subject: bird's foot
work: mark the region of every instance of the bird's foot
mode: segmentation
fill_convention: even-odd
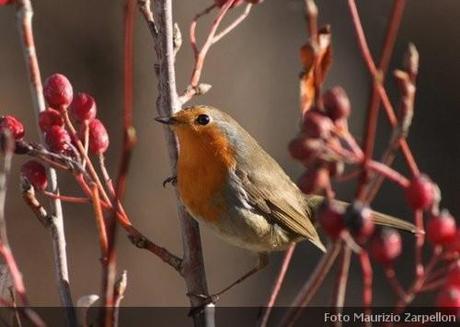
[[[171,176],[167,178],[163,181],[163,184],[162,182],[163,187],[166,187],[168,183],[170,183],[174,186],[176,185],[177,181],[177,176]]]
[[[199,305],[194,307],[190,310],[188,315],[191,316],[195,315],[204,311],[205,307],[209,305],[210,304],[215,304],[220,298],[218,294],[206,295],[208,294],[201,294],[187,293],[187,296],[191,297],[195,297],[201,299],[202,299],[202,303]]]

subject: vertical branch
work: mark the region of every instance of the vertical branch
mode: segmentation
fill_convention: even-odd
[[[73,306],[69,279],[63,216],[61,201],[58,199],[51,200],[53,212],[53,217],[50,228],[53,245],[56,275],[61,303],[66,309],[66,318],[69,326],[76,326],[76,315]],[[38,114],[45,109],[45,103],[42,92],[42,86],[40,72],[34,41],[32,25],[33,10],[30,0],[17,0],[17,17],[18,27],[21,38],[25,62],[27,67],[32,96],[36,117],[38,122]],[[50,168],[48,170],[50,188],[53,193],[59,194],[56,173],[54,169]],[[42,140],[44,136],[40,133]]]
[[[133,126],[133,68],[134,58],[133,54],[134,42],[134,28],[135,8],[136,4],[135,0],[126,0],[124,5],[123,16],[123,41],[124,57],[123,61],[124,81],[123,136],[123,147],[118,175],[115,187],[115,197],[113,201],[113,208],[111,216],[107,223],[107,238],[108,242],[107,253],[107,263],[103,278],[104,283],[103,288],[103,292],[105,307],[105,315],[104,319],[106,327],[118,325],[118,308],[119,302],[123,296],[126,280],[126,272],[122,276],[121,289],[115,285],[116,269],[116,256],[115,247],[117,231],[117,211],[121,209],[120,204],[125,192],[128,172],[133,148],[136,142],[136,137],[135,130]]]
[[[158,87],[157,110],[160,115],[169,116],[180,110],[180,102],[178,98],[176,86],[174,60],[172,5],[172,0],[154,0],[155,15],[150,14],[149,1],[138,1],[141,11],[146,19],[152,33],[158,66]],[[199,229],[198,223],[189,215],[178,200],[178,214],[181,226],[183,249],[182,274],[186,284],[188,294],[208,294]],[[193,315],[195,326],[206,326],[213,325],[213,309],[209,304],[204,311],[196,310]],[[178,154],[178,144],[171,130],[165,129],[165,133],[173,175]],[[204,299],[191,295],[190,300],[192,307],[198,307],[206,304]]]

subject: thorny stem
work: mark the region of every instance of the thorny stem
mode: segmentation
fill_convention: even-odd
[[[295,242],[289,247],[284,256],[282,264],[276,280],[273,287],[268,301],[259,326],[262,327],[266,327],[268,323],[272,309],[275,304],[285,278],[288,269],[296,246]]]
[[[32,22],[33,11],[31,1],[29,0],[17,0],[17,17],[18,27],[20,34],[24,57],[28,71],[33,102],[35,110],[36,119],[39,113],[45,110],[45,103],[42,92],[42,86],[39,66],[36,51],[33,33]],[[66,244],[62,208],[59,198],[51,201],[53,208],[53,217],[52,225],[50,229],[53,245],[55,267],[61,304],[66,307],[66,317],[68,325],[72,327],[77,325],[76,318],[71,295],[67,261]],[[55,169],[49,168],[48,171],[51,192],[58,194],[59,193]],[[44,136],[40,133],[42,140]]]

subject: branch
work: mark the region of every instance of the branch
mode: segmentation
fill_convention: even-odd
[[[402,18],[406,1],[404,0],[394,0],[392,12],[387,27],[387,31],[379,63],[378,69],[382,82],[383,82],[394,47],[396,38]],[[364,142],[363,146],[365,157],[365,162],[371,159],[375,141],[377,126],[380,104],[380,99],[378,95],[378,86],[375,84],[379,81],[374,80],[371,96],[369,103],[369,108],[367,112],[366,126],[364,130],[363,138]],[[358,198],[363,197],[364,193],[367,176],[366,171],[362,171],[360,188],[358,191]],[[361,41],[362,46],[365,59],[368,60],[373,60],[370,56],[369,49],[365,45],[365,41]],[[364,33],[359,29],[360,40],[364,40]],[[354,9],[354,15],[357,15],[357,11]]]
[[[155,0],[155,19],[158,29],[158,33],[152,33],[157,58],[158,68],[158,88],[157,111],[161,116],[169,116],[180,110],[181,106],[177,95],[175,75],[174,59],[172,5],[172,0]],[[208,292],[201,245],[200,234],[198,223],[188,214],[178,200],[178,212],[181,228],[183,247],[183,253],[182,272],[187,288],[187,294],[208,294]],[[178,145],[174,136],[170,130],[165,129],[165,136],[167,141],[169,156],[173,173],[178,154]],[[213,319],[206,319],[213,311],[212,305],[206,305],[204,312],[196,310],[193,317],[195,326],[205,326],[210,324]],[[205,299],[191,295],[190,300],[192,307],[197,307],[205,305]],[[144,15],[148,24],[152,24],[148,19],[153,19],[153,15]],[[150,9],[141,6],[141,13]]]
[[[66,318],[69,326],[76,326],[76,315],[74,310],[70,288],[67,259],[66,246],[66,241],[64,231],[64,223],[61,203],[59,199],[53,199],[51,202],[53,209],[52,227],[50,228],[54,252],[54,259],[56,275],[61,303],[66,309]],[[42,93],[42,86],[40,73],[34,40],[32,25],[33,10],[30,0],[17,0],[17,20],[25,61],[28,71],[33,102],[37,121],[39,113],[45,110],[45,102]],[[50,168],[48,170],[51,192],[58,194],[59,192],[56,173],[54,169]],[[42,140],[44,136],[40,133]]]
[[[375,64],[368,46],[362,25],[356,5],[355,0],[348,0],[348,5],[354,27],[358,41],[358,44],[365,63],[374,80],[374,86],[383,104],[392,127],[397,127],[398,121],[394,109],[390,101],[385,89],[382,84],[383,78],[381,71],[377,68]],[[419,171],[415,160],[405,139],[399,139],[400,145],[406,161],[413,175],[417,175]],[[368,117],[369,125],[372,130],[377,118],[376,113],[377,109],[372,109],[376,112]],[[372,144],[368,144],[365,156],[366,160],[371,156]],[[358,191],[358,195],[363,196],[364,179],[362,179]],[[399,15],[393,14],[393,19],[400,19]],[[395,33],[391,28],[390,33]],[[391,47],[388,45],[388,52]],[[391,42],[387,38],[387,43]],[[368,135],[368,137],[372,137],[372,135]]]

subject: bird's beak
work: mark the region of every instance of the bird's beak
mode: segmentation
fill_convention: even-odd
[[[173,125],[177,123],[177,119],[176,119],[173,117],[162,117],[160,116],[155,118],[156,121],[159,122],[163,124],[169,125]]]

